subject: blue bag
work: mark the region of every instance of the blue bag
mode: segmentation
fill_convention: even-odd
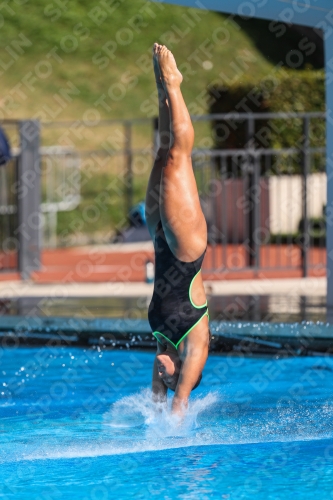
[[[146,223],[145,208],[145,202],[139,202],[138,204],[133,207],[130,211],[129,215],[129,219],[131,226],[138,227],[146,226],[147,222]]]

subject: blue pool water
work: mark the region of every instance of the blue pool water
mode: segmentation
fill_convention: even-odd
[[[95,349],[37,347],[33,348],[1,349],[0,354],[0,499],[72,499],[94,500],[139,498],[188,499],[308,499],[316,497],[322,499],[333,499],[333,408],[332,391],[333,357],[317,357],[278,359],[211,355],[207,363],[202,384],[193,394],[186,424],[181,425],[173,420],[168,411],[156,412],[151,404],[149,390],[153,353],[129,351],[106,351]]]

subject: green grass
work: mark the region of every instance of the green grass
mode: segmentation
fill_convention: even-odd
[[[14,3],[11,7],[16,14],[5,13],[5,23],[1,29],[0,44],[3,61],[8,62],[13,57],[4,49],[9,46],[18,54],[17,59],[2,76],[2,87],[8,92],[30,71],[37,79],[32,90],[28,90],[23,84],[22,95],[15,94],[15,105],[10,114],[19,117],[28,117],[37,112],[47,116],[44,106],[54,104],[53,97],[70,82],[78,89],[78,93],[55,119],[79,118],[88,108],[97,107],[104,118],[130,118],[155,115],[157,110],[154,94],[154,80],[149,60],[153,41],[165,42],[172,48],[181,67],[186,67],[192,74],[184,78],[184,94],[187,102],[193,109],[202,112],[207,110],[205,99],[201,94],[213,81],[221,81],[221,72],[229,79],[234,78],[239,68],[262,77],[273,67],[256,48],[250,37],[235,24],[229,23],[218,13],[172,6],[165,4],[151,3],[148,9],[146,0],[125,0],[98,27],[92,18],[92,9],[100,4],[92,1],[68,0],[63,11],[53,3],[56,12],[52,12],[43,0],[36,0],[29,4],[28,10]],[[38,64],[45,60],[52,64],[52,72],[38,79]],[[30,45],[19,49],[15,44],[22,33]],[[206,59],[212,62],[212,69],[204,70],[201,63]],[[105,94],[105,109],[95,103]],[[58,55],[57,59],[47,56],[54,47]],[[140,16],[141,26],[135,24],[136,16]],[[108,51],[106,43],[114,52]],[[40,67],[46,71],[42,63]]]
[[[151,118],[158,113],[154,81],[150,58],[152,45],[156,41],[167,44],[173,51],[184,76],[183,93],[191,114],[200,114],[208,112],[207,88],[215,83],[240,81],[245,74],[253,74],[259,79],[268,74],[274,66],[261,53],[252,39],[238,24],[217,13],[156,3],[147,4],[146,0],[126,0],[108,3],[117,7],[96,25],[92,13],[93,8],[105,9],[100,3],[86,0],[60,0],[48,3],[43,0],[35,0],[24,6],[11,2],[10,9],[1,9],[5,20],[0,32],[1,61],[12,65],[1,75],[2,92],[0,100],[0,118],[24,118],[37,117],[44,121],[85,120],[88,110],[95,110],[102,119],[128,119],[142,117]],[[83,220],[84,209],[95,203],[99,193],[115,179],[121,179],[124,173],[123,159],[119,158],[104,167],[98,167],[82,188],[82,203],[75,211],[58,215],[58,235],[77,233],[71,228],[82,225],[81,232],[108,238],[117,224],[124,220],[125,202],[122,194],[110,193],[110,203],[97,220],[91,221]],[[123,146],[117,138],[119,127],[105,127],[91,130],[86,128],[83,134],[71,131],[65,139],[66,128],[43,129],[42,140],[43,145],[66,144],[69,139],[77,149],[99,149],[106,138],[116,149]],[[136,148],[151,145],[151,129],[149,125],[134,127],[133,143]],[[134,202],[143,198],[149,170],[145,169],[141,174],[135,176]],[[198,145],[204,139],[206,146],[213,143],[209,124],[195,124]],[[63,91],[70,86],[75,92],[66,96]],[[18,39],[25,40],[26,45],[18,47]],[[49,56],[53,49],[56,57]],[[83,165],[83,178],[87,168]],[[114,48],[113,56],[109,49]]]

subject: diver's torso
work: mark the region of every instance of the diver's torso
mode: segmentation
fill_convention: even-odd
[[[205,252],[196,260],[192,262],[182,262],[171,252],[160,223],[157,227],[155,239],[155,273],[154,290],[148,313],[148,318],[154,335],[161,341],[165,337],[169,339],[175,346],[187,332],[200,320],[207,310],[207,305],[198,306],[194,305],[191,299],[191,285],[196,275],[200,272]],[[160,334],[158,337],[156,333]]]

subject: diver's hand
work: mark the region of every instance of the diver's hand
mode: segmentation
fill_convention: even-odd
[[[185,416],[188,406],[188,399],[186,398],[179,397],[175,395],[172,402],[172,410],[171,410],[173,415],[177,415],[182,421]]]

